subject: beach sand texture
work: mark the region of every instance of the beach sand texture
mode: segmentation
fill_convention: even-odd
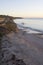
[[[28,33],[23,34],[23,31],[19,31],[21,32],[15,34],[14,32],[13,34],[13,32],[5,36],[3,36],[2,43],[2,50],[4,54],[4,56],[2,60],[2,61],[6,61],[6,60],[11,58],[11,54],[15,54],[17,58],[22,59],[23,59],[23,60],[26,64],[27,65],[43,65],[43,38],[40,38],[38,37],[34,34],[26,34]],[[2,63],[2,65],[6,65],[6,63]],[[11,61],[10,64],[11,65]]]

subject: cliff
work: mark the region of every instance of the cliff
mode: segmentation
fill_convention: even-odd
[[[18,28],[16,24],[13,20],[12,18],[8,17],[7,17],[2,21],[0,21],[0,32],[4,32],[7,33],[13,31],[14,32],[18,32]]]
[[[22,19],[22,17],[16,17],[5,15],[0,15],[0,19],[8,17],[14,19]]]

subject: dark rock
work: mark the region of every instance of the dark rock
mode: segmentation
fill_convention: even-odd
[[[6,61],[8,63],[10,61],[11,61],[13,65],[26,65],[23,60],[24,59],[20,59],[16,58],[16,55],[12,55],[12,58],[11,59]]]
[[[20,59],[16,60],[16,65],[26,65],[23,60],[24,59]]]
[[[26,65],[23,60],[24,59],[17,59],[15,55],[12,55],[11,61],[12,59],[13,63],[13,64],[18,65]]]
[[[16,59],[15,55],[12,55],[12,56],[11,60],[15,60]]]

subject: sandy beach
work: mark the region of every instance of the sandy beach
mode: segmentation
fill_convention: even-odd
[[[7,36],[3,36],[2,43],[2,52],[4,53],[4,57],[3,57],[2,61],[4,61],[4,63],[1,64],[3,65],[7,65],[5,62],[7,60],[11,58],[13,53],[14,54],[15,54],[17,58],[22,59],[23,59],[23,60],[26,64],[27,65],[43,65],[43,38],[41,38],[35,34],[31,34],[23,33],[23,31],[21,29],[19,32],[15,34],[16,33],[10,32],[12,33],[5,35]],[[12,64],[11,60],[8,65],[11,65],[12,65]]]

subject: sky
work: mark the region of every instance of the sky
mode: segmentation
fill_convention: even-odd
[[[33,17],[36,18],[34,17],[43,18],[43,0],[0,0],[0,15],[7,15],[19,17]]]

